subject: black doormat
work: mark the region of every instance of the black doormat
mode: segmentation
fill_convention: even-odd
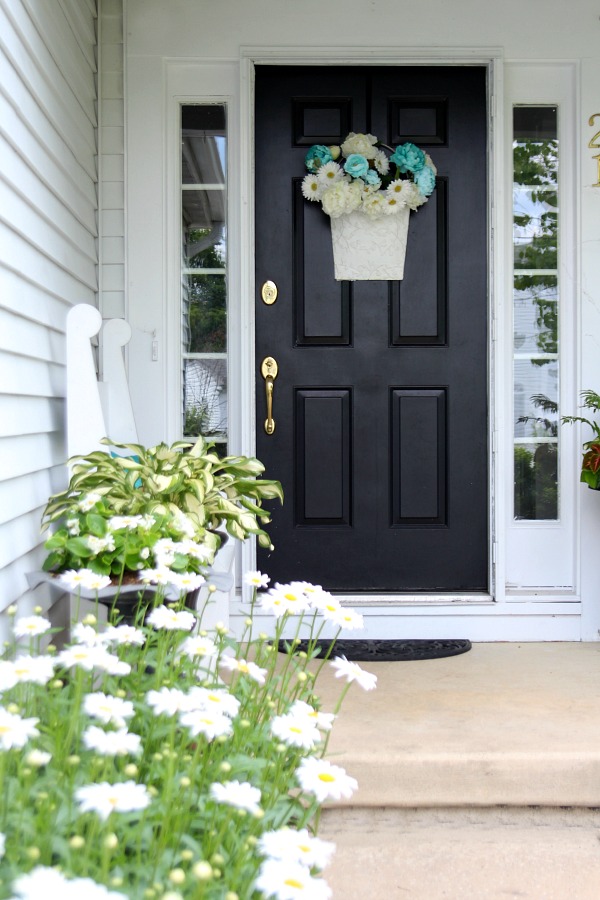
[[[344,656],[350,661],[405,661],[444,658],[461,654],[471,650],[471,641],[466,639],[362,640],[336,640],[331,657]],[[330,642],[318,640],[317,645],[321,650],[320,656],[329,649]],[[302,641],[295,645],[294,652],[306,652],[308,642]],[[279,641],[279,652],[285,652],[289,644],[285,641]]]

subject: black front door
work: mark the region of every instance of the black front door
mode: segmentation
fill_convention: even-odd
[[[463,592],[488,589],[487,263],[486,72],[481,67],[260,67],[256,73],[256,358],[257,456],[266,464],[266,476],[282,480],[286,498],[269,527],[275,551],[259,553],[259,566],[276,581],[306,580],[340,592]],[[411,213],[404,281],[334,281],[330,221],[318,203],[308,203],[301,194],[305,155],[311,144],[339,144],[349,132],[370,132],[390,147],[410,140],[429,153],[438,169],[437,186],[428,203]],[[274,433],[266,434],[266,383],[260,371],[263,358],[272,356],[279,366],[273,392]],[[276,284],[279,294],[274,304],[264,303],[260,289],[268,279]]]

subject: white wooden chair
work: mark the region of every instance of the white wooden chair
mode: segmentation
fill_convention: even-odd
[[[69,311],[66,324],[67,384],[67,457],[87,454],[97,449],[107,450],[107,446],[100,443],[102,438],[109,437],[121,443],[138,443],[137,430],[129,392],[123,351],[131,337],[131,326],[123,319],[111,319],[103,322],[100,312],[89,304],[78,304]],[[229,624],[229,604],[233,581],[232,573],[236,542],[231,537],[217,555],[211,573],[210,580],[218,590],[213,592],[202,622],[203,628],[210,628],[219,621]],[[92,342],[102,330],[99,346],[99,378]],[[202,591],[199,602],[203,603],[208,591]]]

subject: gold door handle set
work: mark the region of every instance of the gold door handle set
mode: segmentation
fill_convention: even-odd
[[[261,373],[265,383],[267,415],[264,425],[265,432],[269,435],[273,434],[275,430],[275,421],[273,417],[273,405],[274,381],[278,373],[278,365],[274,357],[266,356],[261,363]]]

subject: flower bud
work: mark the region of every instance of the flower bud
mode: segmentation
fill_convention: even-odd
[[[193,857],[193,851],[189,849],[184,849],[181,853],[181,858],[186,861],[190,861]]]
[[[27,857],[33,861],[37,861],[41,855],[39,848],[35,846],[27,847],[26,853]]]
[[[74,754],[67,757],[66,761],[68,765],[75,766],[79,764],[81,760],[79,756],[75,754]]]
[[[13,604],[8,607],[6,611],[7,615],[12,617],[16,615],[18,610],[17,611],[17,606]]]
[[[43,609],[41,606],[37,605],[36,605],[33,610],[33,613],[36,615],[41,615],[43,611]]]
[[[137,765],[133,763],[130,763],[125,766],[124,771],[125,775],[131,778],[136,777],[139,771]]]
[[[217,589],[215,585],[214,584],[210,584],[209,583],[208,588],[209,593],[213,593],[216,592]]]
[[[180,885],[184,883],[186,879],[185,871],[181,868],[173,868],[169,873],[168,877],[171,882],[176,885]]]
[[[119,842],[116,833],[109,833],[104,840],[104,846],[106,849],[113,850],[117,848]]]
[[[297,673],[297,680],[302,683],[306,682],[308,677],[306,673],[302,671]]]
[[[83,848],[85,845],[85,840],[82,836],[78,835],[73,835],[69,840],[69,846],[73,849],[77,850]]]
[[[87,614],[82,620],[82,623],[85,625],[93,626],[97,624],[97,620],[96,616],[90,613],[91,614]]]
[[[209,862],[205,861],[200,861],[193,866],[192,871],[196,878],[201,881],[209,881],[213,876],[213,869]]]
[[[221,866],[225,864],[225,860],[222,854],[218,853],[214,853],[211,858],[211,863],[214,865]]]
[[[229,773],[230,772],[232,767],[230,763],[226,761],[222,761],[219,767],[221,772],[225,773]]]
[[[182,776],[180,779],[180,786],[184,788],[186,788],[190,786],[192,782],[191,783],[191,779],[187,776]]]

